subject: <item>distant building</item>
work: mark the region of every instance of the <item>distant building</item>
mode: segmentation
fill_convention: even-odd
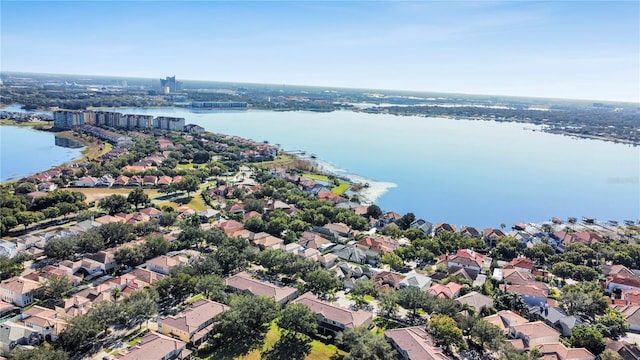
[[[178,81],[176,81],[176,79],[175,75],[172,77],[167,77],[164,79],[160,79],[160,85],[163,89],[164,92],[168,93],[172,93],[181,90],[182,86],[182,82]]]
[[[191,105],[192,108],[205,109],[247,109],[247,102],[192,102]]]
[[[64,129],[70,129],[86,124],[93,124],[95,121],[95,114],[91,111],[67,110],[59,110],[53,112],[54,122],[54,127]]]
[[[156,117],[153,121],[153,128],[156,129],[167,130],[180,131],[184,131],[185,125],[185,118],[166,117],[162,116],[160,117]]]

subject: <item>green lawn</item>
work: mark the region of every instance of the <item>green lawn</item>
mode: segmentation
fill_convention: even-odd
[[[351,184],[345,181],[338,179],[340,186],[333,186],[331,190],[333,194],[339,195],[343,195],[351,186]],[[317,174],[306,173],[302,176],[309,179],[325,182],[331,184],[332,184],[332,179],[325,175]]]
[[[261,349],[257,349],[243,355],[234,355],[230,353],[221,351],[214,351],[203,358],[214,360],[261,360],[261,352],[268,350],[280,339],[281,332],[277,325],[273,322],[265,338],[264,344]],[[317,340],[312,340],[311,345],[311,352],[306,358],[306,360],[327,360],[332,356],[337,353],[344,355],[344,351],[338,349],[335,345],[327,344]]]
[[[274,165],[280,165],[290,163],[292,160],[291,156],[290,156],[286,154],[282,154],[275,157],[277,158],[271,161],[259,162],[250,163],[253,164],[251,165],[268,167]]]

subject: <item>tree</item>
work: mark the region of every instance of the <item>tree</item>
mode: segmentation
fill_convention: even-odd
[[[496,351],[501,348],[501,347],[504,342],[504,335],[501,329],[495,325],[487,322],[487,321],[481,319],[472,326],[470,333],[472,337],[485,349],[489,349],[493,351]]]
[[[381,336],[371,333],[366,327],[360,326],[345,331],[337,335],[336,342],[342,347],[350,352],[343,358],[347,360],[394,360],[396,355],[394,351],[386,340]]]
[[[368,280],[356,280],[351,291],[351,295],[358,295],[367,296],[365,295],[373,296],[377,296],[377,286],[374,281]]]
[[[19,254],[11,258],[9,258],[3,255],[0,255],[0,280],[4,280],[14,276],[19,275],[23,271],[24,267],[23,262],[29,259],[28,255],[23,254]]]
[[[72,237],[61,237],[52,239],[46,243],[44,250],[46,256],[50,258],[59,260],[70,259],[75,255],[76,251],[76,239]]]
[[[616,340],[624,336],[628,332],[629,328],[629,324],[623,314],[616,310],[609,308],[608,307],[606,315],[598,316],[594,324],[595,328],[602,333],[603,336]]]
[[[380,207],[378,205],[372,204],[374,205],[370,205],[367,209],[366,216],[372,218],[377,219],[382,215],[382,211]]]
[[[165,227],[173,226],[177,218],[177,214],[174,212],[163,211],[160,217],[159,221],[159,225]]]
[[[115,223],[111,223],[105,224],[95,229],[102,237],[104,239],[105,245],[109,246],[113,246],[126,243],[135,239],[135,235],[133,231],[133,225],[117,222]]]
[[[413,222],[416,219],[414,213],[410,212],[402,216],[396,223],[401,230],[407,230]]]
[[[397,311],[399,306],[398,303],[399,298],[397,292],[393,290],[389,290],[381,293],[379,297],[379,305],[385,317],[393,317]]]
[[[573,347],[584,347],[595,355],[599,355],[603,351],[605,347],[605,341],[603,336],[595,327],[587,325],[576,325],[572,330],[572,335],[569,341]]]
[[[265,335],[269,328],[269,323],[275,319],[277,315],[277,305],[273,299],[262,296],[246,295],[232,295],[230,303],[231,309],[225,312],[220,315],[214,329],[221,336],[221,340],[228,344],[238,345],[250,348],[256,348],[261,346]]]
[[[162,235],[156,235],[152,236],[148,236],[145,241],[143,245],[143,253],[146,258],[150,259],[161,255],[165,255],[169,250],[171,245]]]
[[[195,288],[196,291],[204,294],[206,298],[211,299],[216,301],[220,301],[226,298],[226,294],[224,291],[226,287],[224,280],[220,276],[213,274],[208,274],[201,276],[197,277]]]
[[[262,359],[269,360],[279,360],[283,359],[294,360],[303,360],[311,353],[311,339],[307,337],[303,337],[293,333],[284,333],[276,343],[269,349],[262,354]]]
[[[99,206],[107,211],[110,215],[114,215],[121,212],[125,213],[129,211],[130,207],[125,197],[117,194],[113,194],[100,200],[99,202]]]
[[[436,314],[431,316],[426,330],[433,336],[440,346],[443,346],[446,350],[450,351],[452,346],[456,346],[458,348],[466,348],[462,332],[462,330],[457,327],[457,324],[453,318],[445,315]]]
[[[29,211],[16,212],[15,217],[18,223],[24,225],[25,229],[31,224],[35,223],[43,219],[44,218],[43,214],[39,212]]]
[[[553,265],[552,269],[552,273],[556,276],[563,278],[561,279],[571,278],[575,270],[575,265],[572,264],[568,262],[562,261]]]
[[[596,316],[604,314],[608,306],[608,301],[607,297],[603,295],[599,284],[592,282],[583,282],[574,284],[563,286],[563,292],[559,300],[562,307],[571,315],[580,316],[587,319],[594,320]]]
[[[390,265],[390,267],[394,270],[398,271],[404,267],[404,262],[400,256],[399,256],[394,252],[390,252],[388,253],[383,253],[380,259],[381,263]]]
[[[334,276],[330,272],[323,270],[316,270],[308,273],[303,277],[309,290],[311,291],[320,298],[326,298],[327,295],[340,288],[342,285],[341,281]]]
[[[411,287],[405,287],[397,291],[398,299],[398,303],[406,309],[411,311],[411,315],[414,319],[418,316],[417,311],[418,309],[423,307],[429,295],[425,292],[417,288]]]
[[[68,360],[68,355],[64,351],[59,349],[55,349],[46,343],[45,345],[39,346],[32,349],[20,348],[13,351],[10,356],[10,360]]]
[[[72,284],[66,276],[52,274],[47,277],[42,289],[43,299],[52,299],[55,303],[63,298],[67,297],[73,288]]]
[[[623,360],[623,358],[618,353],[611,349],[605,349],[600,355],[600,360]]]
[[[193,176],[186,176],[184,177],[183,177],[182,181],[177,184],[180,191],[181,190],[187,192],[187,196],[189,196],[191,192],[194,192],[198,190],[199,183],[197,179]]]
[[[136,246],[126,246],[118,248],[115,252],[114,257],[115,261],[122,266],[133,267],[140,265],[144,262],[144,256],[143,252],[140,247]]]
[[[503,260],[508,261],[516,257],[525,247],[523,243],[517,239],[509,236],[505,236],[500,238],[494,250],[497,256],[498,257]]]
[[[264,206],[263,202],[257,199],[249,198],[244,201],[244,208],[245,212],[248,212],[255,211],[262,214],[264,211]]]
[[[137,188],[130,192],[127,198],[127,201],[135,206],[136,210],[138,207],[138,205],[143,205],[143,206],[149,203],[150,203],[150,199],[148,195],[146,194],[142,188]]]
[[[276,322],[279,327],[287,331],[313,336],[317,333],[317,323],[315,314],[306,305],[300,304],[289,304],[280,312],[280,316]]]

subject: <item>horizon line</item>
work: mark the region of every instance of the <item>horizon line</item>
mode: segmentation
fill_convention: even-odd
[[[279,83],[265,83],[253,82],[231,81],[193,79],[185,79],[178,80],[180,81],[201,82],[207,82],[225,84],[265,85],[276,86],[284,86],[305,87],[323,89],[363,90],[374,91],[388,91],[414,93],[439,94],[442,95],[499,97],[508,98],[533,99],[548,100],[596,102],[640,105],[640,98],[636,101],[628,100],[611,100],[595,99],[573,98],[543,97],[538,96],[520,95],[490,94],[455,92],[441,92],[429,90],[416,90],[381,88],[370,88],[316,85],[311,85]],[[108,78],[114,78],[150,80],[159,80],[162,78],[116,75],[78,74],[37,72],[0,70],[0,75],[5,74],[53,75],[64,76],[86,76]]]

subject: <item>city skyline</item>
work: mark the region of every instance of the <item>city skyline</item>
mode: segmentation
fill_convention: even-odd
[[[103,2],[31,2],[3,1],[1,16],[1,71],[7,71],[154,78],[175,74],[181,80],[195,80],[476,94],[640,102],[640,4],[636,2],[342,2]]]

